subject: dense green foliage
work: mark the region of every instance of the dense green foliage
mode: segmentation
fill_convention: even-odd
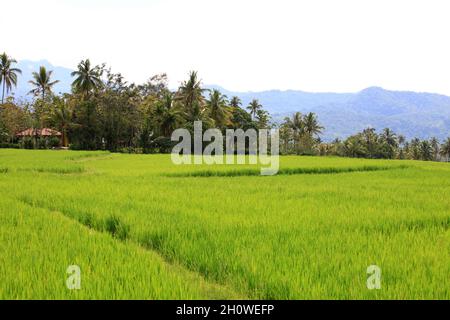
[[[58,82],[52,79],[52,70],[48,71],[42,66],[38,72],[33,73],[33,80],[29,82],[35,87],[31,92],[36,98],[30,103],[19,103],[10,98],[0,106],[0,142],[17,143],[16,133],[27,128],[53,128],[63,133],[62,146],[80,150],[103,150],[142,153],[169,152],[173,145],[170,139],[172,132],[177,128],[193,128],[194,121],[203,121],[204,129],[216,127],[222,130],[229,128],[266,128],[270,122],[267,112],[260,109],[256,110],[252,117],[242,107],[235,96],[230,104],[227,97],[216,90],[209,92],[204,90],[196,72],[191,72],[188,79],[182,83],[177,91],[171,92],[168,88],[166,75],[156,75],[143,85],[128,84],[121,75],[114,73],[104,65],[92,65],[90,60],[83,60],[72,74],[74,80],[71,94],[53,95],[52,86]],[[48,145],[47,141],[42,142],[38,136],[29,141],[20,141],[23,147],[41,148]],[[17,77],[10,65],[16,61],[9,58],[7,67],[14,80]],[[15,83],[0,81],[9,90]]]
[[[321,143],[317,145],[317,152],[321,155],[336,155],[350,157],[378,159],[403,159],[433,161],[444,161],[448,162],[450,159],[450,137],[441,144],[435,137],[428,140],[420,140],[416,138],[408,141],[402,136],[396,134],[388,128],[384,129],[382,133],[378,134],[373,128],[368,128],[362,132],[352,136],[343,141],[337,140],[331,143]]]
[[[289,299],[336,298],[438,299],[450,299],[450,204],[448,200],[450,167],[445,163],[354,159],[322,157],[281,157],[280,175],[270,177],[256,176],[254,166],[174,166],[167,155],[129,155],[98,152],[0,150],[0,257],[0,298],[231,298],[235,297]],[[82,271],[82,290],[74,292],[65,288],[66,269],[69,264],[78,264]],[[382,268],[382,290],[368,290],[366,269],[372,264]]]
[[[323,143],[320,138],[323,129],[314,113],[301,114],[297,113],[279,125],[272,123],[270,116],[258,100],[254,99],[247,106],[243,106],[239,97],[227,97],[217,90],[205,90],[196,72],[191,72],[187,78],[175,92],[168,89],[166,74],[153,76],[147,83],[139,85],[127,83],[121,74],[114,73],[104,65],[93,65],[89,59],[80,62],[73,74],[72,94],[53,95],[52,88],[59,80],[52,80],[52,71],[41,67],[39,72],[34,72],[32,82],[35,99],[30,103],[19,103],[10,98],[0,106],[0,143],[14,144],[24,148],[49,148],[58,146],[58,142],[36,137],[18,140],[15,134],[27,128],[53,128],[63,133],[59,145],[77,150],[107,150],[116,152],[139,153],[166,153],[171,151],[173,144],[170,138],[173,131],[178,128],[192,129],[194,121],[202,121],[204,130],[211,128],[217,128],[223,131],[227,129],[255,129],[279,127],[281,136],[281,150],[282,154],[327,155],[369,158],[431,160],[444,161],[449,159],[450,139],[442,144],[435,139],[421,141],[414,139],[408,142],[387,128],[379,135],[371,127],[343,141],[338,140],[331,143]],[[16,83],[17,75],[21,71],[13,67],[15,60],[4,54],[0,58],[1,76],[0,81],[7,93]]]

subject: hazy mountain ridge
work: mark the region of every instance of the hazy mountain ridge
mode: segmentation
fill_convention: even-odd
[[[326,128],[323,135],[324,140],[330,140],[337,137],[343,138],[369,127],[373,127],[379,130],[388,127],[399,133],[403,134],[408,138],[417,137],[423,139],[429,138],[434,136],[442,140],[450,135],[450,97],[438,94],[407,91],[391,91],[376,87],[371,87],[356,93],[314,93],[302,91],[290,90],[283,91],[273,90],[258,92],[233,92],[215,85],[206,85],[208,89],[216,88],[229,97],[236,96],[240,97],[244,107],[248,105],[252,99],[258,99],[261,103],[272,115],[275,121],[280,122],[286,117],[295,112],[314,112],[318,115],[320,123]],[[23,60],[16,65],[22,70],[22,74],[19,78],[17,88],[13,90],[17,98],[30,99],[31,95],[27,95],[31,88],[28,82],[32,77],[32,72],[37,71],[42,64],[49,70],[53,70],[53,79],[61,81],[54,88],[54,93],[62,93],[70,91],[72,80],[70,74],[73,70],[62,67],[56,67],[46,60],[37,61]]]
[[[373,127],[379,130],[388,127],[408,138],[418,137],[424,139],[436,137],[442,140],[450,135],[450,97],[444,95],[429,93],[420,93],[409,91],[391,91],[376,87],[371,87],[356,93],[312,93],[291,90],[285,91],[274,90],[262,92],[248,92],[244,93],[221,90],[228,96],[240,96],[245,107],[254,98],[258,99],[265,108],[272,114],[275,121],[280,122],[285,118],[295,112],[314,112],[318,115],[320,123],[325,127],[323,138],[328,141],[337,138],[343,138],[369,127]],[[220,88],[216,86],[209,86],[213,88]]]

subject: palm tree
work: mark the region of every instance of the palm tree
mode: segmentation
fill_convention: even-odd
[[[398,145],[398,140],[397,136],[391,129],[387,128],[385,128],[382,133],[381,136],[381,137],[386,143],[388,145],[392,147],[397,147]]]
[[[253,119],[255,118],[259,110],[262,109],[262,106],[257,99],[253,99],[250,103],[248,107],[246,108],[250,111],[250,115],[251,113]]]
[[[406,140],[405,136],[401,135],[399,135],[397,141],[398,139],[398,144],[400,145],[404,145],[406,141]]]
[[[203,93],[205,90],[201,88],[201,80],[198,80],[197,72],[192,70],[189,74],[189,79],[183,82],[179,89],[177,100],[179,100],[184,106],[187,112],[193,112],[191,111],[197,107],[195,106],[202,107],[204,100]]]
[[[155,112],[155,126],[159,128],[160,134],[165,137],[169,137],[176,128],[180,121],[180,112],[174,105],[173,94],[168,91],[164,93],[162,98],[157,102]]]
[[[380,136],[383,147],[384,155],[390,159],[394,158],[398,150],[399,143],[399,139],[395,133],[390,129],[389,128],[385,128],[381,134]]]
[[[364,144],[365,149],[367,150],[367,154],[370,158],[374,158],[377,157],[379,146],[379,137],[374,128],[369,127],[369,128],[364,129],[360,135],[362,140]]]
[[[56,107],[54,111],[54,120],[58,129],[61,131],[62,137],[62,143],[63,147],[67,147],[69,143],[68,138],[68,132],[69,128],[73,125],[72,120],[72,112],[66,103],[62,100],[60,100]]]
[[[256,119],[258,122],[258,127],[261,129],[265,129],[268,127],[270,119],[270,115],[269,114],[266,110],[261,109],[257,111]]]
[[[284,126],[290,129],[293,133],[293,140],[294,144],[293,146],[295,151],[299,152],[300,138],[304,135],[305,131],[305,128],[303,116],[300,112],[296,112],[292,117],[293,118],[285,118]]]
[[[360,140],[357,137],[353,136],[346,140],[343,145],[343,149],[346,156],[353,157],[362,157],[366,155],[366,151]]]
[[[398,153],[398,158],[400,159],[404,159],[405,157],[405,153],[407,153],[407,144],[405,136],[401,135],[398,135],[397,139],[399,148]],[[409,148],[409,145],[408,146]]]
[[[46,93],[51,94],[52,92],[52,88],[55,84],[59,82],[59,80],[51,81],[51,78],[53,71],[47,71],[45,67],[41,66],[39,70],[39,72],[34,72],[33,71],[32,76],[34,80],[30,80],[29,83],[34,86],[36,87],[28,93],[35,94],[33,95],[37,96],[40,94],[42,95],[42,99],[45,100],[45,97]]]
[[[410,155],[413,160],[419,160],[421,159],[420,140],[417,138],[413,138],[415,139],[412,139],[409,145],[409,147]]]
[[[292,119],[290,118],[285,118],[285,122],[287,126],[295,132],[299,134],[303,134],[304,132],[304,127],[303,116],[300,112],[296,112],[292,117]]]
[[[450,155],[450,136],[442,145],[440,151],[440,153],[444,158],[445,156],[448,162]]]
[[[2,86],[2,105],[4,102],[5,90],[7,94],[11,90],[13,86],[17,86],[17,74],[21,74],[21,70],[17,68],[12,67],[13,64],[17,63],[17,61],[9,56],[5,53],[0,54],[0,83]]]
[[[233,96],[231,100],[230,101],[230,106],[234,108],[239,108],[242,104],[242,102],[240,98],[236,96]]]
[[[433,150],[430,142],[426,140],[425,140],[420,143],[420,152],[422,160],[429,161],[433,159]]]
[[[91,67],[91,63],[89,59],[81,61],[78,66],[78,70],[71,73],[71,77],[76,77],[72,84],[72,86],[75,92],[80,92],[87,96],[93,91],[97,90],[103,86],[103,83],[101,79],[102,74],[102,70],[99,66]]]
[[[226,96],[222,94],[217,90],[215,89],[210,92],[209,100],[206,100],[206,105],[209,109],[211,118],[215,121],[216,126],[222,130],[229,122],[230,113],[227,107],[228,102]]]
[[[434,161],[438,161],[439,160],[440,148],[439,140],[435,137],[433,137],[430,139],[430,143],[433,151],[433,159]]]
[[[324,128],[323,127],[319,125],[317,117],[314,113],[311,112],[306,115],[305,115],[303,120],[305,133],[312,137],[321,133]]]

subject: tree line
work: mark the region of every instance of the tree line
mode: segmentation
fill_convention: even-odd
[[[388,129],[379,134],[373,129],[367,129],[342,141],[338,140],[328,143],[321,141],[320,136],[323,129],[314,113],[303,114],[297,113],[276,125],[258,100],[251,101],[248,106],[243,106],[239,97],[227,97],[217,89],[208,90],[203,88],[196,71],[192,71],[175,92],[169,89],[167,75],[159,74],[152,77],[144,84],[128,83],[120,73],[114,73],[105,65],[92,65],[89,59],[81,61],[71,75],[73,79],[71,93],[55,94],[52,87],[59,82],[53,78],[52,71],[42,66],[32,74],[31,87],[32,102],[18,101],[8,95],[17,84],[18,77],[23,72],[14,66],[18,62],[4,53],[0,55],[1,106],[0,111],[0,145],[8,147],[43,148],[62,146],[77,150],[109,150],[115,152],[153,153],[170,152],[174,144],[171,140],[171,133],[178,128],[193,129],[194,121],[202,121],[204,131],[210,128],[227,129],[251,129],[280,128],[280,149],[283,154],[316,155],[328,155],[369,158],[448,160],[450,152],[450,138],[441,144],[435,139],[421,141],[417,138],[410,141]],[[27,128],[48,128],[57,130],[62,133],[61,141],[57,138],[28,137],[18,140],[15,134]]]
[[[310,115],[303,115],[297,113],[290,119],[288,117],[280,127],[280,133],[282,145],[280,147],[283,154],[296,154],[328,156],[340,156],[356,158],[385,159],[413,160],[436,161],[450,161],[450,138],[448,138],[442,143],[436,138],[422,140],[415,138],[408,141],[403,135],[397,134],[389,128],[385,128],[378,134],[374,128],[368,128],[343,140],[337,139],[331,142],[323,142],[318,135],[321,131],[321,127],[317,125],[316,119]],[[311,134],[311,128],[315,128],[314,135]]]

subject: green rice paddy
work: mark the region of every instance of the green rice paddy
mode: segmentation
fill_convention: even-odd
[[[0,299],[450,299],[450,164],[413,161],[393,161],[314,157],[280,157],[280,174],[270,177],[259,176],[259,168],[249,165],[175,166],[168,155],[128,155],[97,152],[0,150]],[[70,290],[66,287],[67,267],[76,264],[81,268],[81,290]],[[367,289],[367,267],[377,265],[382,269],[381,290]]]

